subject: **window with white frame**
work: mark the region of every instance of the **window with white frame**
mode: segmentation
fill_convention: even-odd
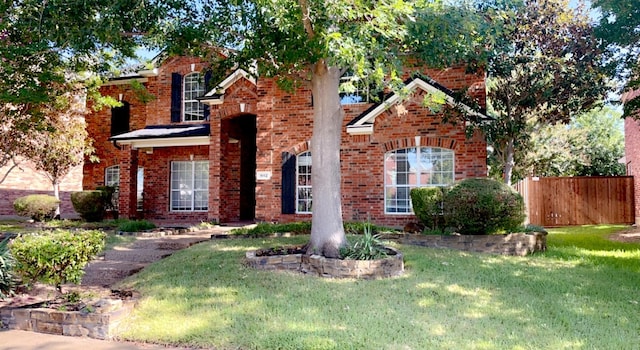
[[[371,98],[371,91],[369,84],[361,78],[354,75],[353,73],[347,72],[340,78],[340,100],[342,105],[364,103],[370,102]]]
[[[209,165],[208,161],[175,161],[171,163],[171,177],[170,181],[171,187],[171,192],[170,207],[171,211],[204,211],[208,210],[208,191]]]
[[[311,152],[305,152],[298,155],[296,159],[297,162],[296,167],[296,213],[312,213],[312,180],[311,176],[312,168],[312,161]]]
[[[184,121],[198,121],[205,120],[204,105],[197,100],[197,98],[203,96],[205,93],[205,85],[203,77],[200,73],[194,72],[184,76],[183,103],[183,116]]]
[[[413,147],[386,152],[384,160],[385,206],[385,213],[398,213],[405,214],[412,213],[410,190],[415,187],[448,186],[454,182],[454,152],[448,149],[424,147]]]
[[[119,203],[119,191],[120,173],[118,165],[114,165],[106,168],[105,171],[105,180],[104,182],[105,186],[115,187],[115,190],[112,196],[112,202],[114,209],[118,209]]]

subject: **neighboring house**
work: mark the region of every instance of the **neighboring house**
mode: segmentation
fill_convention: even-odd
[[[102,93],[123,101],[122,107],[96,112],[86,117],[89,133],[94,139],[99,163],[85,163],[83,188],[90,189],[104,185],[119,185],[119,209],[121,217],[142,217],[153,220],[179,221],[279,221],[310,220],[312,208],[311,171],[323,171],[312,166],[309,146],[312,130],[313,101],[310,85],[304,85],[291,93],[281,90],[273,78],[255,78],[241,70],[233,71],[224,81],[209,83],[210,75],[202,73],[205,65],[197,59],[173,56],[154,69],[141,71],[136,75],[111,80],[102,87]],[[407,87],[411,93],[397,105],[398,95],[388,94],[384,103],[368,104],[365,90],[343,97],[344,117],[341,152],[343,216],[348,221],[370,219],[379,225],[401,226],[415,219],[410,204],[409,189],[416,186],[443,186],[463,178],[487,176],[486,143],[480,132],[466,139],[464,123],[444,124],[440,115],[423,106],[424,94],[437,91],[451,95],[451,90],[467,89],[483,107],[485,103],[485,74],[466,74],[463,66],[441,70],[423,70],[425,78],[406,79]],[[138,102],[131,80],[140,81],[156,99],[145,104]]]
[[[626,164],[626,169],[627,175],[634,177],[635,221],[636,224],[640,224],[640,121],[633,117],[626,117],[624,129],[625,131],[625,153],[624,160]],[[638,90],[634,90],[624,93],[621,97],[621,101],[625,103],[635,98],[640,98],[640,89]]]
[[[34,165],[27,160],[18,159],[18,166],[14,167],[12,163],[4,167],[0,167],[0,180],[4,179],[0,184],[0,217],[9,217],[16,216],[13,206],[13,202],[20,197],[33,194],[45,194],[53,196],[53,188],[51,182],[44,173],[35,169]],[[74,210],[70,200],[70,193],[74,191],[82,191],[82,176],[83,166],[77,166],[71,170],[67,176],[62,181],[60,185],[61,213],[61,218],[79,218],[78,214]]]

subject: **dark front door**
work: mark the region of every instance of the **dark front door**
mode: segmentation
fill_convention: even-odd
[[[240,152],[240,212],[239,214],[240,220],[253,220],[255,217],[256,195],[255,197],[256,181],[256,151],[257,153],[256,140],[257,131],[256,124],[256,117],[253,115],[245,115],[234,118],[232,122],[236,124],[236,130],[239,130]]]

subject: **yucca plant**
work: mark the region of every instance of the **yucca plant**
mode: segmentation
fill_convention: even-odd
[[[0,299],[5,298],[12,295],[15,284],[15,277],[13,269],[15,265],[15,261],[12,256],[8,246],[9,241],[9,237],[6,237],[0,244]]]
[[[363,231],[363,235],[359,237],[353,244],[349,244],[340,251],[343,259],[362,260],[373,260],[385,258],[387,254],[386,250],[378,234],[373,235],[373,226],[368,222],[364,224]]]

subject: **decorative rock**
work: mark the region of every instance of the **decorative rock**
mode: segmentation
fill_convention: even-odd
[[[534,232],[530,233],[515,233],[504,235],[452,235],[448,236],[434,235],[408,235],[400,238],[400,243],[405,244],[436,248],[444,248],[483,253],[507,255],[525,256],[532,253],[546,250],[546,232]]]

